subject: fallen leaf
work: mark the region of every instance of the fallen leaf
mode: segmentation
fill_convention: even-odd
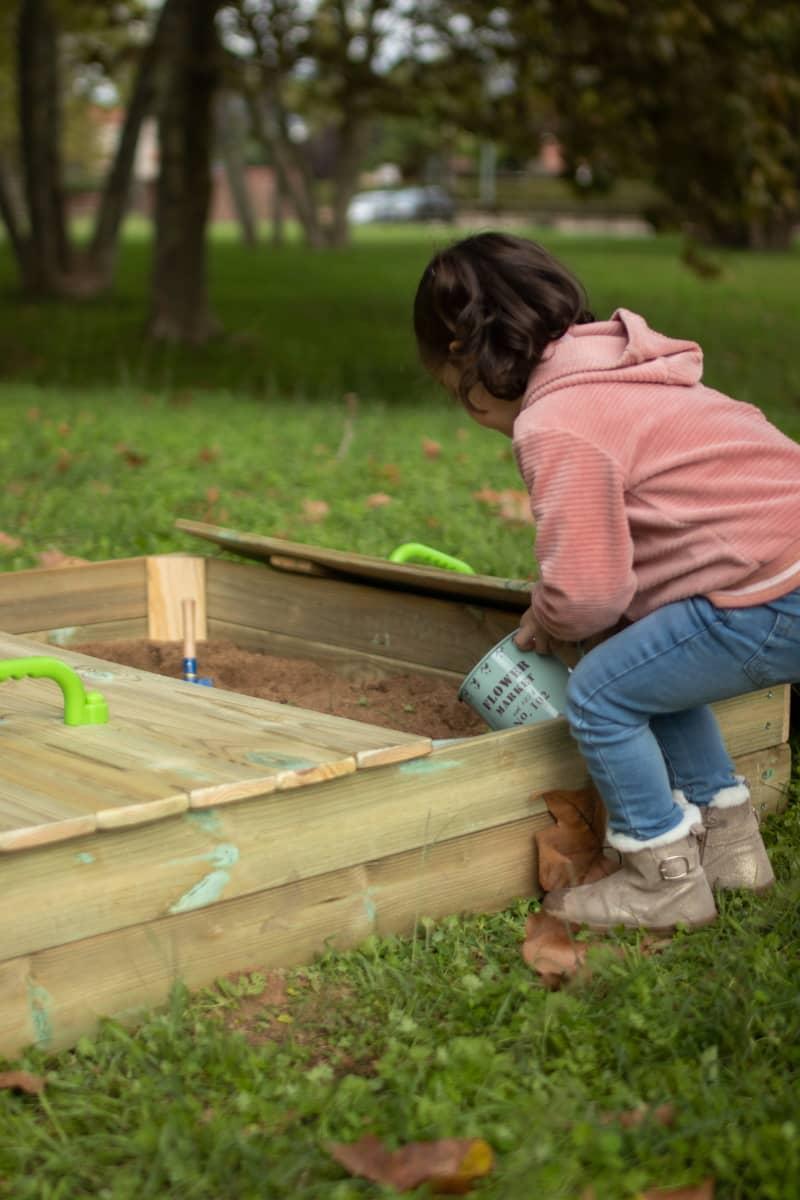
[[[467,1194],[475,1181],[487,1175],[493,1167],[493,1151],[484,1139],[462,1139],[452,1138],[423,1142],[411,1142],[391,1152],[375,1135],[366,1135],[357,1142],[349,1144],[335,1143],[329,1146],[330,1154],[351,1173],[394,1188],[399,1191],[407,1191],[427,1182],[434,1194]]]
[[[657,1124],[668,1127],[674,1124],[676,1114],[674,1105],[670,1103],[665,1103],[654,1108],[644,1105],[635,1109],[619,1112],[610,1112],[602,1114],[600,1118],[602,1124],[618,1124],[626,1129],[636,1128],[648,1121],[653,1121]]]
[[[27,409],[26,417],[29,422],[36,422],[40,420],[41,416],[41,408],[34,406]]]
[[[322,500],[304,499],[302,505],[304,519],[309,522],[317,522],[325,519],[330,514],[330,507],[328,503]]]
[[[4,532],[0,531],[0,548],[11,551],[18,548],[22,544],[20,539]]]
[[[0,1090],[4,1089],[21,1091],[30,1094],[41,1094],[45,1087],[45,1081],[43,1077],[24,1071],[15,1070],[15,1071],[0,1072]]]
[[[587,942],[576,942],[566,922],[544,911],[529,915],[526,923],[525,938],[522,948],[522,955],[526,963],[540,975],[545,986],[552,990],[557,988],[567,979],[571,978],[584,964],[587,952]]]
[[[365,502],[367,507],[371,509],[382,507],[392,503],[392,497],[384,492],[379,492],[371,494],[367,497]]]
[[[434,440],[424,437],[422,437],[421,442],[423,453],[427,458],[435,459],[439,457],[442,449],[441,444]]]
[[[400,483],[401,477],[401,472],[399,467],[393,463],[379,465],[376,470],[376,474],[390,483],[396,485]]]
[[[539,884],[545,892],[592,882],[618,870],[619,863],[603,854],[606,819],[605,807],[594,785],[590,783],[587,787],[573,791],[559,790],[544,793],[540,796],[545,802],[555,824],[535,834],[538,859]]]
[[[473,494],[474,498],[494,508],[500,519],[509,524],[520,524],[533,525],[534,521],[530,506],[530,499],[527,490],[513,489],[509,488],[498,491],[490,488],[483,488]]]
[[[216,462],[219,458],[221,452],[219,446],[213,446],[209,447],[202,447],[197,454],[197,460],[202,463],[210,464]]]
[[[56,469],[61,473],[67,472],[73,461],[73,455],[68,449],[62,446],[58,448],[58,453],[56,461]]]
[[[63,567],[88,564],[90,560],[84,558],[68,555],[56,547],[51,547],[37,554],[37,560],[42,567],[51,568]]]
[[[115,445],[115,451],[129,466],[136,467],[140,466],[147,462],[149,457],[124,442],[120,442]]]
[[[639,1195],[638,1200],[713,1200],[715,1192],[715,1182],[713,1178],[707,1178],[699,1184],[675,1188],[661,1188],[649,1189]]]
[[[205,494],[206,502],[210,505],[214,505],[219,501],[221,494],[220,488],[216,486],[211,486],[206,489]]]

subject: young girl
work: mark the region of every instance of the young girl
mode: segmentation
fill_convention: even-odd
[[[699,345],[656,333],[635,313],[620,308],[606,321],[594,320],[579,282],[542,248],[524,239],[488,232],[464,239],[435,256],[422,277],[415,300],[414,325],[422,361],[479,424],[512,437],[517,462],[531,499],[540,574],[516,639],[521,648],[548,654],[565,642],[590,644],[568,682],[567,721],[608,810],[608,843],[620,853],[621,869],[598,882],[548,894],[544,908],[567,921],[602,930],[619,925],[666,929],[707,925],[717,917],[712,888],[768,889],[774,881],[744,778],[736,773],[708,703],[800,677],[800,446],[777,430],[757,409],[704,386]]]

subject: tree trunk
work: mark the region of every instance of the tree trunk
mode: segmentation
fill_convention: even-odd
[[[237,105],[238,97],[228,91],[218,94],[215,109],[216,143],[225,168],[226,176],[244,243],[252,248],[258,241],[257,224],[247,184],[246,167],[243,145],[246,134],[246,124]]]
[[[347,214],[350,200],[355,190],[368,134],[368,123],[358,118],[347,118],[340,131],[338,152],[334,177],[333,210],[329,241],[331,245],[338,247],[346,245],[349,239],[349,224]]]
[[[85,259],[86,274],[96,277],[96,292],[110,286],[113,277],[121,225],[127,209],[136,151],[143,122],[155,104],[157,73],[165,22],[163,8],[152,38],[142,53],[132,92],[127,105],[125,119],[113,161],[106,178],[99,208],[95,218],[93,234]]]
[[[318,218],[309,169],[302,155],[294,146],[281,128],[275,102],[248,89],[247,95],[255,131],[272,160],[276,173],[291,201],[309,246],[316,249],[325,245],[325,236]]]
[[[23,280],[27,280],[31,271],[30,258],[30,244],[25,227],[25,221],[12,174],[6,162],[0,156],[0,217],[6,228],[7,234]]]
[[[200,344],[220,329],[210,307],[208,295],[206,229],[210,204],[213,127],[212,110],[219,69],[219,50],[214,19],[220,0],[165,0],[163,73],[158,107],[160,167],[156,190],[154,259],[149,330],[155,339]]]
[[[57,33],[49,0],[22,0],[18,25],[18,84],[20,135],[24,188],[30,228],[30,236],[25,263],[24,284],[27,290],[40,295],[58,292],[70,266],[59,152],[60,118],[60,100]]]

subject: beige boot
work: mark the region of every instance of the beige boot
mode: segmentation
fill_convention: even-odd
[[[747,889],[759,893],[768,891],[774,883],[774,874],[759,829],[758,817],[753,809],[750,794],[744,779],[740,777],[740,784],[718,791],[708,806],[701,809],[704,829],[701,862],[710,886],[719,889]]]
[[[543,905],[545,911],[575,925],[583,925],[594,931],[604,932],[619,926],[644,928],[671,933],[678,925],[694,928],[710,924],[716,919],[717,911],[710,887],[700,863],[700,842],[696,833],[701,829],[700,812],[690,804],[680,825],[666,834],[643,842],[611,832],[606,836],[609,844],[620,852],[622,865],[619,871],[593,883],[551,892],[546,895]]]

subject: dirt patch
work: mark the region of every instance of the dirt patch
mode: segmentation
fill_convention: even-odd
[[[283,657],[241,648],[230,641],[208,641],[198,647],[199,673],[212,679],[216,687],[323,713],[337,715],[379,726],[434,738],[467,737],[487,732],[488,726],[465,704],[458,700],[456,685],[429,675],[415,674],[379,675],[374,669],[354,662],[333,667],[307,659]],[[69,648],[107,661],[180,679],[182,671],[182,643],[138,639],[83,643]]]

